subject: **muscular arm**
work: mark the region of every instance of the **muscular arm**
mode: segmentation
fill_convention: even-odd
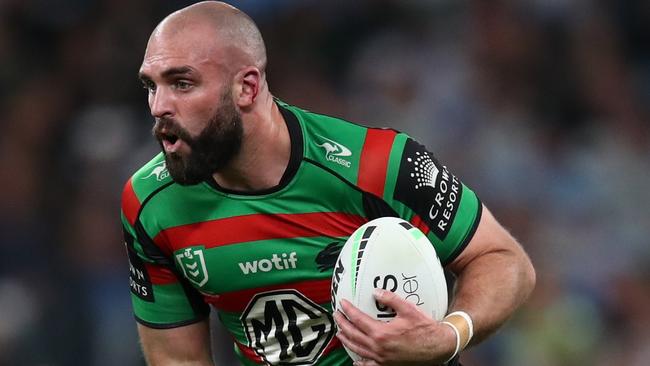
[[[176,328],[166,329],[154,329],[138,324],[138,330],[143,351],[146,359],[149,366],[212,366],[213,362],[211,356],[208,319],[200,322],[189,325]]]
[[[531,292],[535,281],[535,274],[530,260],[518,243],[496,221],[490,212],[484,207],[482,218],[475,234],[463,252],[447,267],[458,275],[456,297],[449,311],[462,310],[468,313],[473,319],[475,335],[471,343],[478,343],[502,325]],[[388,291],[381,291],[376,297],[377,301],[394,309],[397,315],[391,322],[386,323],[376,320],[365,314],[348,302],[342,300],[342,306],[345,316],[337,312],[335,316],[339,330],[337,335],[344,345],[365,359],[356,363],[363,366],[373,366],[406,363],[416,365],[440,364],[454,353],[456,338],[450,327],[432,319],[413,304]]]
[[[471,343],[475,344],[486,338],[508,319],[511,314],[521,305],[532,291],[535,281],[535,273],[529,258],[521,247],[509,233],[500,225],[489,211],[484,206],[482,218],[476,233],[465,250],[447,267],[458,276],[455,299],[449,311],[462,310],[468,313],[472,317],[474,325],[474,337]]]

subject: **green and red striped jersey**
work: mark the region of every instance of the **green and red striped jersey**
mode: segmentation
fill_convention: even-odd
[[[237,354],[244,365],[264,364],[279,365],[341,365],[352,363],[337,338],[331,311],[330,287],[333,268],[341,247],[351,233],[362,224],[377,217],[392,216],[404,218],[423,231],[434,245],[443,265],[453,260],[471,239],[480,219],[482,205],[475,194],[455,177],[421,145],[406,135],[390,129],[367,128],[336,118],[314,113],[277,101],[290,133],[291,155],[288,166],[278,186],[258,192],[238,192],[219,187],[213,180],[191,186],[176,185],[167,172],[162,152],[129,178],[123,191],[121,215],[130,264],[130,281],[134,312],[138,322],[153,328],[177,327],[205,319],[211,306],[218,310],[219,317],[232,336]]]

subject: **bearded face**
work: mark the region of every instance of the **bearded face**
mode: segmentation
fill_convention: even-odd
[[[243,128],[241,115],[234,104],[230,91],[226,90],[221,96],[220,105],[210,119],[205,123],[205,127],[198,136],[193,137],[172,118],[160,117],[156,122],[152,132],[165,152],[166,166],[171,176],[176,183],[183,185],[193,185],[212,178],[212,174],[218,171],[231,162],[240,150],[243,136]],[[179,139],[186,143],[190,148],[188,153],[183,153],[178,149],[172,152],[165,151],[164,144],[175,144]]]

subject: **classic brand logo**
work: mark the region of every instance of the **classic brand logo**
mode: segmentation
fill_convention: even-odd
[[[161,181],[165,179],[169,176],[169,173],[166,167],[166,163],[167,162],[163,161],[155,165],[151,172],[146,176],[140,179],[146,179],[155,176],[157,181]]]
[[[203,246],[192,247],[186,248],[175,256],[179,266],[183,272],[184,276],[191,282],[197,286],[201,287],[207,283],[209,277],[208,276],[203,250],[205,250]]]
[[[256,294],[250,301],[240,318],[247,338],[248,344],[268,365],[311,365],[316,363],[333,337],[335,328],[332,316],[325,309],[294,289],[280,290]]]
[[[348,168],[351,166],[351,161],[341,158],[344,157],[351,156],[352,152],[345,146],[337,142],[322,136],[318,135],[318,137],[325,141],[321,144],[317,144],[317,146],[322,147],[325,151],[325,156],[326,160],[331,161]]]
[[[276,254],[272,255],[271,259],[265,259],[255,260],[251,262],[240,262],[238,264],[243,274],[247,275],[250,273],[257,273],[258,270],[262,272],[268,272],[274,269],[278,270],[295,269],[298,259],[296,256],[296,252],[292,252],[288,255],[283,252],[280,257]]]

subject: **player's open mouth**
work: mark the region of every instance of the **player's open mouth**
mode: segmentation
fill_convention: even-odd
[[[163,140],[167,141],[172,144],[173,144],[178,140],[178,136],[175,135],[171,133],[163,133],[161,136]]]
[[[166,152],[174,152],[178,150],[180,146],[180,144],[182,140],[176,135],[172,133],[168,132],[164,132],[159,135],[161,139],[163,147]]]

